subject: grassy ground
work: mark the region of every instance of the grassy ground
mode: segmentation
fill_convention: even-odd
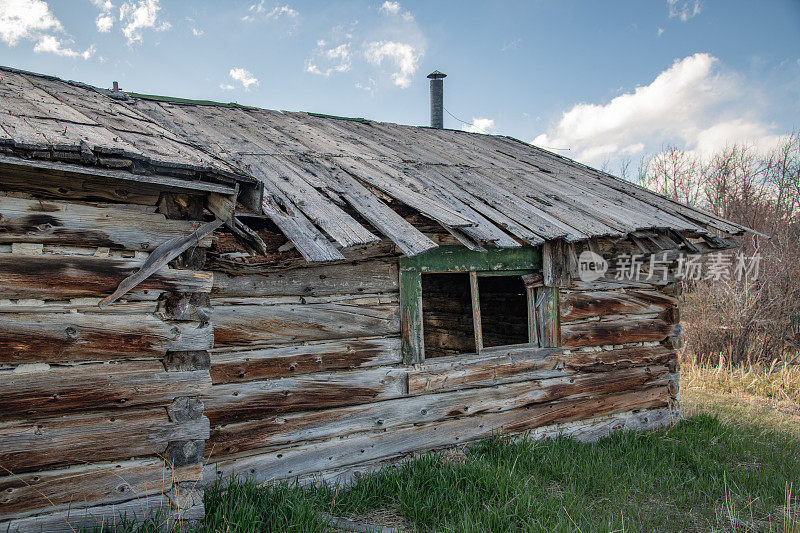
[[[461,451],[432,454],[396,468],[362,478],[350,490],[342,491],[329,487],[305,489],[283,483],[265,489],[239,482],[226,493],[216,490],[206,491],[206,521],[198,528],[202,531],[254,532],[259,531],[331,531],[321,513],[347,517],[367,517],[367,521],[414,531],[761,531],[800,532],[800,405],[734,391],[721,393],[684,382],[681,405],[687,418],[673,427],[657,432],[621,433],[588,445],[565,439],[536,442],[494,438]]]

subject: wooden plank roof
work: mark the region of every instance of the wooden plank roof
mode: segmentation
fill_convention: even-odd
[[[101,165],[106,158],[119,167],[118,159],[130,160],[176,176],[196,174],[204,179],[254,181],[263,184],[262,212],[270,217],[309,261],[341,260],[340,249],[373,243],[380,238],[348,213],[356,213],[410,256],[437,246],[394,211],[389,204],[402,203],[438,223],[474,250],[487,246],[511,248],[557,239],[573,242],[596,237],[621,237],[637,231],[657,229],[706,234],[714,230],[738,235],[748,228],[661,196],[629,182],[510,137],[402,125],[297,112],[280,112],[242,106],[114,92],[48,77],[0,67],[0,148],[7,156],[43,157],[78,164]]]

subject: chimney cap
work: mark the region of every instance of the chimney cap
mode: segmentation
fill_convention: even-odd
[[[435,70],[435,71],[428,75],[427,78],[432,79],[442,79],[446,77],[447,75],[437,70]]]

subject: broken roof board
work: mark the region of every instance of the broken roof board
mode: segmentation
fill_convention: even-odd
[[[597,237],[620,237],[639,230],[660,229],[707,234],[711,229],[737,235],[747,228],[666,198],[628,182],[512,138],[291,112],[280,112],[235,105],[116,93],[54,78],[0,68],[0,93],[4,112],[0,116],[0,144],[13,146],[16,151],[49,151],[56,160],[58,150],[72,150],[140,159],[156,167],[192,170],[264,183],[263,209],[309,261],[341,260],[339,249],[373,243],[379,238],[342,208],[346,205],[395,243],[407,256],[421,253],[436,246],[389,207],[387,201],[402,203],[440,224],[474,250],[484,245],[511,248],[557,239],[576,241]]]

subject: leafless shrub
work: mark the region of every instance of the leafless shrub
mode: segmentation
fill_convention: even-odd
[[[705,161],[673,147],[640,165],[640,183],[670,197],[708,210],[767,235],[769,239],[755,235],[742,237],[740,251],[748,256],[759,254],[762,258],[757,279],[744,278],[712,282],[696,282],[687,287],[683,314],[688,355],[696,363],[717,363],[721,358],[734,364],[792,360],[798,351],[786,343],[786,338],[800,340],[800,136],[796,133],[788,136],[774,151],[761,157],[750,146],[731,145]]]

